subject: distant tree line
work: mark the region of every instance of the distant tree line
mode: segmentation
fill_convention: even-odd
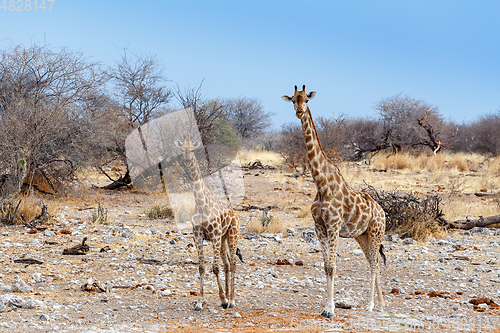
[[[94,166],[116,184],[130,184],[129,171],[110,171],[117,161],[126,165],[125,139],[132,132],[152,120],[180,108],[189,107],[193,109],[204,145],[221,144],[238,147],[260,147],[278,152],[292,165],[306,165],[302,130],[298,121],[284,124],[280,130],[271,130],[271,112],[265,110],[259,100],[247,97],[206,99],[201,96],[202,84],[195,88],[173,86],[165,73],[163,65],[153,54],[134,54],[124,50],[120,58],[110,67],[67,49],[34,44],[28,47],[20,45],[0,50],[0,209],[4,210],[21,191],[35,188],[42,192],[55,193],[77,178],[78,171]],[[409,96],[396,95],[379,101],[375,106],[376,116],[368,119],[353,118],[343,115],[328,118],[314,117],[321,142],[328,156],[335,160],[359,160],[371,154],[388,149],[394,151],[410,150],[418,152],[439,153],[445,150],[496,155],[500,154],[500,112],[481,117],[471,123],[459,124],[445,120],[437,107]]]
[[[385,150],[393,152],[404,152],[436,154],[442,151],[476,153],[496,156],[500,154],[500,110],[492,114],[480,117],[471,123],[459,124],[455,122],[445,120],[438,108],[424,101],[407,96],[396,95],[379,101],[374,107],[377,116],[373,118],[351,118],[344,115],[328,118],[314,116],[316,128],[324,150],[329,157],[334,160],[361,160],[372,154]],[[272,141],[266,144],[280,153],[291,166],[306,166],[305,151],[300,122],[285,123]]]

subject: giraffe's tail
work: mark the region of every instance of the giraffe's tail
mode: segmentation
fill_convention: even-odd
[[[380,247],[379,252],[383,260],[384,264],[385,266],[386,264],[386,257],[383,251],[383,246],[381,243]]]
[[[236,254],[242,263],[244,263],[244,261],[242,255],[242,254],[239,248],[237,248],[236,253]]]

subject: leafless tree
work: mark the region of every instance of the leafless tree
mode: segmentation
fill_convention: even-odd
[[[476,152],[498,156],[500,153],[500,110],[495,113],[481,117],[477,120],[468,126],[468,130],[469,134],[468,139],[471,150]]]
[[[164,73],[163,67],[155,56],[150,54],[144,55],[133,54],[124,50],[122,57],[108,72],[111,85],[111,100],[108,104],[109,108],[116,117],[116,122],[111,140],[114,144],[109,148],[113,154],[106,159],[95,161],[95,166],[113,182],[104,188],[109,189],[114,189],[131,184],[131,180],[128,167],[124,173],[116,177],[107,173],[104,168],[118,156],[126,166],[125,138],[132,130],[137,129],[147,156],[147,148],[142,131],[141,126],[162,115],[173,95],[171,90],[166,85],[168,80]],[[148,165],[153,166],[153,161],[147,161]]]
[[[0,175],[2,179],[0,186],[2,203],[8,202],[18,195],[24,183],[30,183],[36,177],[43,177],[53,191],[58,183],[73,178],[78,167],[85,164],[84,152],[81,148],[87,145],[90,137],[86,129],[88,124],[94,122],[93,111],[104,95],[103,86],[105,81],[99,63],[91,62],[80,53],[72,52],[64,48],[56,49],[46,45],[25,47],[20,45],[0,51]]]
[[[405,147],[429,146],[433,152],[437,152],[443,147],[452,145],[454,134],[448,130],[445,122],[437,107],[431,105],[424,101],[405,96],[396,95],[395,96],[383,99],[376,104],[375,108],[380,117],[379,121],[383,129],[382,143],[381,147],[387,146],[393,147],[398,150]],[[449,137],[440,138],[441,133],[450,133]]]
[[[262,105],[258,100],[245,97],[238,97],[240,98],[229,99],[224,101],[225,108],[227,109],[229,120],[233,122],[234,127],[243,140],[246,140],[260,134],[270,126],[272,113],[265,111]]]
[[[115,66],[109,70],[110,80],[113,85],[112,90],[112,95],[120,107],[122,117],[128,121],[131,127],[135,129],[157,117],[161,114],[161,108],[165,106],[170,100],[172,96],[171,90],[165,86],[168,80],[164,74],[162,67],[156,56],[150,54],[142,55],[130,54],[125,50],[120,60],[116,62]]]

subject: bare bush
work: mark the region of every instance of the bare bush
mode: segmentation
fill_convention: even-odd
[[[389,192],[377,190],[373,186],[366,185],[363,191],[369,194],[383,209],[386,215],[386,232],[399,234],[400,238],[405,238],[410,237],[416,240],[424,240],[434,234],[442,232],[447,222],[444,220],[442,210],[440,207],[441,200],[439,196],[428,195],[424,197],[418,197],[411,193],[407,193]]]
[[[258,100],[245,97],[241,97],[237,98],[224,100],[224,105],[228,114],[228,119],[232,122],[235,129],[242,138],[245,141],[261,134],[270,126],[272,113],[265,111],[262,105]]]
[[[500,154],[500,110],[497,113],[484,116],[473,123],[469,126],[469,135],[468,140],[472,151],[496,156]]]
[[[1,187],[1,198],[6,202],[15,197],[21,190],[22,184],[29,183],[37,176],[45,179],[54,192],[57,186],[75,177],[75,171],[86,162],[84,148],[90,143],[89,124],[93,124],[95,120],[94,108],[99,104],[103,96],[103,86],[105,79],[100,69],[99,63],[90,62],[80,54],[63,49],[53,49],[46,45],[42,46],[34,45],[27,48],[22,45],[0,51],[0,174],[4,180]]]

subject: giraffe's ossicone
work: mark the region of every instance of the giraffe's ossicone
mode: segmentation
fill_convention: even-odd
[[[315,97],[315,92],[306,93],[304,85],[300,92],[295,85],[295,91],[293,96],[281,96],[285,101],[293,103],[296,115],[301,121],[309,165],[318,192],[311,207],[311,213],[315,223],[315,229],[323,251],[325,272],[327,279],[327,303],[322,313],[325,317],[330,318],[334,316],[335,305],[334,300],[334,278],[336,271],[336,256],[339,237],[354,238],[363,250],[370,268],[370,289],[369,300],[367,309],[371,311],[374,306],[374,293],[376,288],[381,311],[384,307],[384,303],[380,283],[380,253],[384,258],[382,242],[385,230],[385,212],[369,195],[352,189],[344,179],[338,167],[328,159],[321,146],[315,126],[307,102]]]

